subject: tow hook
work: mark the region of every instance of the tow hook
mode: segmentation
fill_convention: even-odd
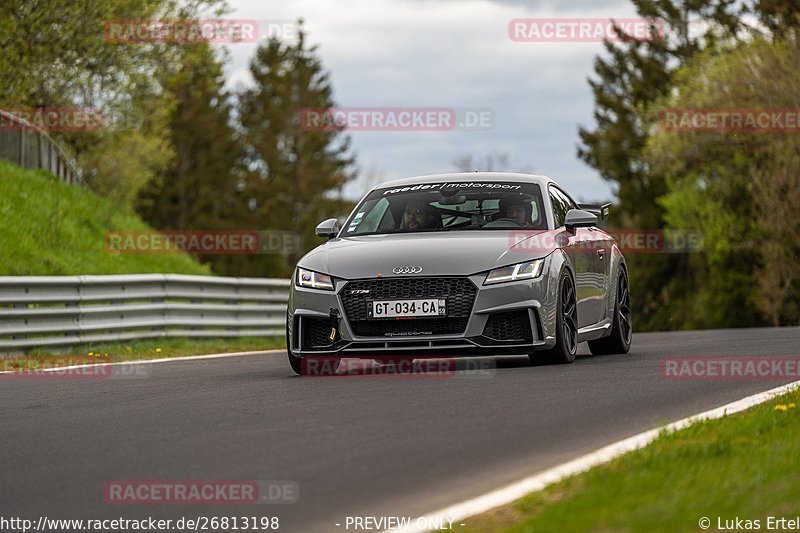
[[[329,339],[333,344],[336,339],[338,327],[339,317],[339,310],[335,308],[330,308],[330,314],[329,314],[331,330],[330,329]]]

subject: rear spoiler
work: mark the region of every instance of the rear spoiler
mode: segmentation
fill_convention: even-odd
[[[578,204],[578,207],[583,210],[587,211],[597,216],[600,220],[604,220],[609,216],[611,203],[599,204],[593,204],[586,203],[582,204]]]

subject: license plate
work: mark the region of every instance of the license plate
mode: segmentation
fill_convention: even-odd
[[[372,301],[367,302],[367,313],[368,319],[398,318],[421,317],[446,317],[446,300],[435,298],[433,299],[402,300]]]

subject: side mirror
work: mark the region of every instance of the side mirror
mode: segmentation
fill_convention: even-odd
[[[578,209],[572,209],[567,212],[564,224],[567,229],[571,229],[583,227],[590,227],[598,225],[598,217],[590,212]]]
[[[331,239],[335,237],[338,233],[340,229],[338,221],[336,218],[332,218],[326,220],[322,222],[317,226],[315,230],[315,234],[319,237]]]

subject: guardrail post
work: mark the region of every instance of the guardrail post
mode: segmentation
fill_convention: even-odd
[[[19,135],[19,158],[18,162],[19,166],[24,166],[25,158],[25,127],[21,125]]]
[[[14,309],[26,309],[28,305],[24,304],[16,303],[11,307]],[[13,339],[23,339],[27,338],[27,336],[23,334],[18,334],[10,336]],[[25,318],[24,322],[27,327],[29,321]]]
[[[164,325],[168,324],[169,316],[166,303],[167,303],[167,298],[169,282],[168,278],[162,276],[161,287],[161,297],[152,300],[152,303],[158,303],[162,304],[161,313],[162,326],[160,329],[162,337],[167,337],[167,329]]]
[[[201,298],[191,298],[189,301],[193,304],[201,304],[205,301]],[[201,330],[202,328],[196,325],[193,325],[188,329],[193,330]],[[205,286],[202,283],[199,285],[201,293],[205,291]],[[200,315],[201,319],[205,319],[205,313],[201,311]]]
[[[79,333],[82,331],[82,317],[79,309],[79,313],[74,317],[75,327]],[[65,308],[80,307],[80,302],[68,302],[65,304]],[[72,333],[68,331],[63,333],[63,336],[68,337]],[[77,290],[80,296],[80,290],[81,286],[79,284]],[[72,349],[72,346],[67,347]]]

